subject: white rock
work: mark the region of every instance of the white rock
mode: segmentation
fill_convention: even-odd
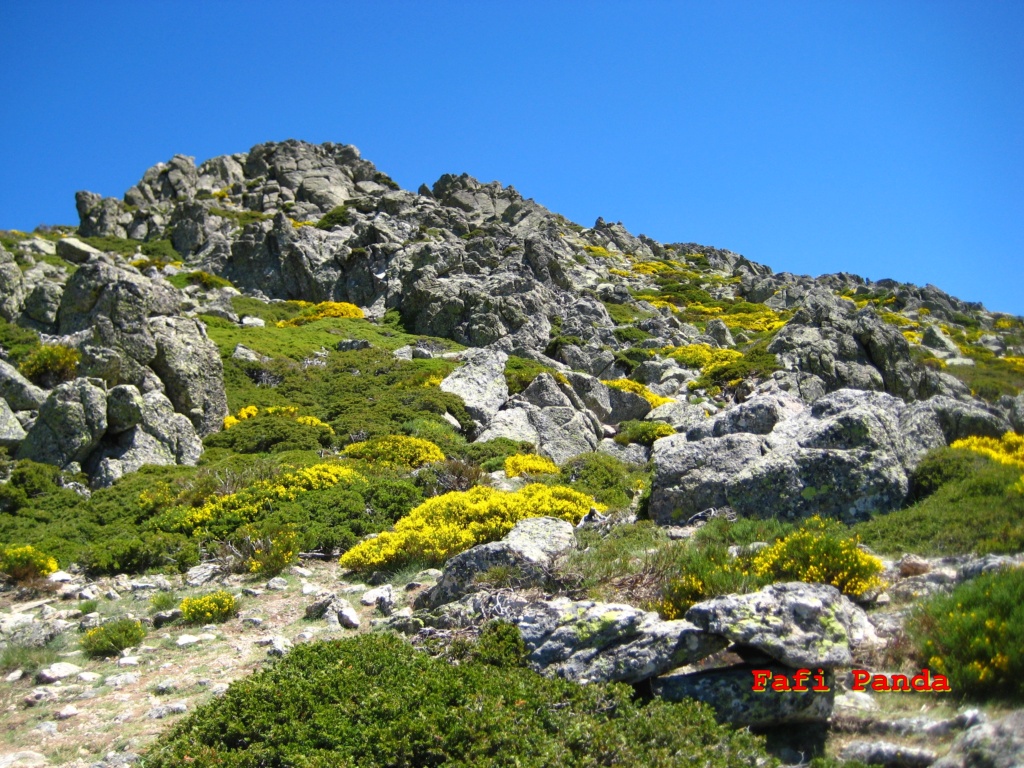
[[[288,583],[283,577],[274,577],[267,582],[266,587],[268,590],[281,591],[288,588]]]
[[[185,647],[193,645],[200,642],[200,637],[188,634],[183,634],[177,638],[176,643],[177,647]]]
[[[57,712],[55,716],[58,720],[62,720],[77,716],[79,714],[79,710],[73,704],[69,704]]]
[[[20,669],[17,669],[8,674],[5,678],[5,681],[9,683],[17,682],[19,680],[24,676],[24,671]]]
[[[126,656],[118,659],[117,666],[122,667],[138,666],[140,662],[139,658],[136,656]]]
[[[37,675],[38,680],[43,683],[52,683],[77,674],[83,671],[79,666],[65,662],[57,662],[41,670]]]
[[[66,583],[74,580],[74,576],[62,570],[58,570],[47,577],[49,581],[57,583]]]

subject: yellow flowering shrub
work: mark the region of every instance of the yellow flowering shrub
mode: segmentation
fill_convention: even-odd
[[[232,594],[224,590],[220,590],[203,596],[185,598],[179,606],[185,621],[194,624],[202,624],[225,621],[233,616],[236,611],[236,600]]]
[[[263,535],[252,526],[244,526],[236,536],[236,541],[241,540],[241,546],[246,556],[244,567],[248,573],[270,576],[276,575],[296,560],[299,549],[299,534],[292,526],[283,526]]]
[[[521,454],[507,457],[504,463],[504,471],[508,477],[515,477],[525,475],[552,474],[559,471],[557,465],[548,458],[534,454]]]
[[[798,530],[756,553],[751,563],[754,575],[771,578],[774,582],[791,580],[830,584],[845,594],[856,597],[882,584],[879,575],[884,568],[881,560],[859,549],[857,538],[845,538],[819,517],[815,516],[804,523]]]
[[[352,468],[339,463],[322,463],[300,469],[271,480],[259,481],[236,493],[213,497],[200,506],[182,509],[174,529],[181,532],[194,534],[216,522],[232,529],[238,525],[253,521],[270,505],[279,501],[294,501],[301,493],[332,487],[340,483],[350,484],[366,479]]]
[[[921,332],[909,329],[905,329],[900,332],[911,344],[918,345],[922,344],[923,335]]]
[[[424,439],[402,435],[391,435],[349,445],[343,450],[347,456],[368,462],[384,468],[408,471],[428,464],[443,461],[446,457],[440,448],[434,443]]]
[[[999,439],[989,437],[973,436],[955,441],[950,447],[956,449],[966,449],[986,456],[1000,463],[1017,467],[1024,470],[1024,435],[1020,435],[1013,432],[1007,432]]]
[[[144,638],[146,634],[145,628],[140,621],[125,617],[108,622],[87,631],[80,639],[80,646],[85,653],[94,657],[116,656],[124,649],[138,645]]]
[[[359,307],[351,303],[326,301],[310,306],[305,307],[297,317],[287,320],[283,320],[276,323],[277,327],[295,327],[326,318],[337,318],[360,319],[364,318],[364,313]]]
[[[30,545],[10,546],[0,549],[0,571],[16,582],[26,581],[46,576],[56,571],[58,566],[56,560]]]
[[[396,523],[393,530],[384,532],[375,538],[361,542],[343,555],[339,561],[342,566],[359,570],[372,570],[398,566],[410,561],[441,564],[451,557],[473,546],[502,538],[521,520],[529,517],[550,516],[576,523],[593,507],[598,506],[592,497],[564,486],[532,484],[516,492],[499,491],[489,487],[477,486],[467,491],[452,492],[426,500]]]
[[[224,418],[223,425],[225,430],[237,425],[243,421],[253,418],[261,414],[266,415],[276,414],[294,419],[299,424],[324,430],[331,435],[335,434],[334,429],[328,424],[316,417],[307,415],[299,415],[299,409],[295,406],[272,406],[261,409],[254,405],[250,405],[240,409],[236,415],[229,415]]]
[[[679,347],[667,347],[662,352],[685,367],[699,369],[702,374],[708,374],[715,369],[742,358],[743,354],[737,350],[731,349],[714,348],[707,344],[698,343]]]
[[[627,379],[602,380],[606,386],[623,391],[630,392],[639,395],[649,402],[652,408],[655,408],[674,401],[672,399],[658,395],[651,391],[645,386],[637,382]]]

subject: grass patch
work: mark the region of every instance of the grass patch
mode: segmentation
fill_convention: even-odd
[[[936,469],[936,458],[922,464],[916,475],[931,491],[930,495],[905,509],[874,517],[870,520],[853,526],[852,530],[866,545],[879,552],[895,554],[907,552],[930,556],[976,553],[1012,553],[1024,550],[1024,496],[1012,488],[1021,476],[1020,469],[1001,464],[969,451],[942,449],[937,455],[946,469]]]
[[[554,376],[557,372],[553,368],[531,360],[513,355],[509,355],[504,373],[510,395],[518,394],[527,388],[537,376],[543,373],[548,373]]]

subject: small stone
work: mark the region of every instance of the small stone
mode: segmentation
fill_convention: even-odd
[[[47,667],[39,671],[36,678],[42,683],[52,683],[77,674],[83,671],[79,666],[64,662],[58,662]]]
[[[307,596],[319,593],[322,588],[314,584],[304,583],[302,586],[302,592],[303,596]]]
[[[913,554],[906,554],[896,564],[902,578],[921,575],[928,573],[931,569],[931,565],[928,561],[921,557]]]
[[[79,710],[73,704],[69,704],[57,712],[54,716],[59,720],[64,720],[79,715]]]
[[[282,591],[288,589],[288,583],[283,577],[274,577],[267,582],[266,589],[276,591]]]
[[[308,578],[313,575],[313,571],[307,568],[300,566],[292,566],[290,569],[290,573],[297,576]]]
[[[264,591],[254,588],[247,587],[242,589],[242,593],[244,596],[253,597],[258,597],[262,595]]]
[[[419,572],[414,577],[414,581],[424,582],[428,581],[437,582],[442,577],[443,573],[440,569],[430,568]]]
[[[119,688],[128,685],[132,685],[138,682],[141,677],[136,673],[129,672],[106,677],[104,684],[115,688]]]
[[[117,665],[120,667],[125,667],[138,666],[140,662],[139,658],[136,656],[126,656],[118,659]]]
[[[99,680],[102,676],[94,672],[86,671],[78,674],[78,679],[82,682],[90,683]]]
[[[120,600],[121,598],[120,594],[116,590],[111,589],[104,593],[104,597],[109,600],[114,601]]]
[[[267,655],[272,656],[284,656],[286,652],[292,648],[293,644],[286,638],[279,636],[273,636],[258,640],[256,643],[259,646],[268,648]]]
[[[257,617],[247,617],[242,620],[243,626],[257,628],[263,625],[264,619]]]
[[[79,590],[77,597],[81,600],[94,600],[99,598],[99,592],[94,586],[90,586]]]
[[[43,721],[32,730],[38,731],[43,734],[48,735],[55,735],[59,732],[56,723],[51,721]]]
[[[296,637],[296,641],[306,642],[315,638],[316,633],[309,629],[307,629],[299,633]]]
[[[175,714],[181,714],[188,711],[187,704],[183,701],[178,701],[152,708],[147,714],[147,718],[154,719],[162,719]]]
[[[20,669],[17,669],[8,674],[5,678],[5,682],[11,683],[19,681],[24,675],[24,671]]]
[[[176,643],[177,647],[185,647],[193,645],[200,642],[200,637],[188,634],[183,634],[177,638]]]
[[[226,693],[229,687],[228,683],[217,683],[210,688],[211,694],[215,696],[221,696]]]
[[[176,608],[171,610],[158,612],[153,615],[153,624],[154,628],[158,629],[179,619],[182,618],[183,614],[181,610]]]
[[[177,684],[175,680],[171,679],[167,679],[157,683],[154,687],[154,692],[159,695],[164,695],[169,694],[177,690]]]
[[[361,604],[368,606],[378,605],[380,601],[393,604],[394,600],[394,596],[393,589],[389,583],[384,585],[377,587],[366,592],[360,599]]]
[[[3,768],[42,768],[51,764],[44,755],[38,752],[27,750],[21,750],[16,752],[7,754],[0,758],[0,765]]]

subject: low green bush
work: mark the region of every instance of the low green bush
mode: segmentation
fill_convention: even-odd
[[[660,438],[675,434],[673,427],[665,422],[655,421],[632,420],[623,422],[619,426],[619,431],[613,440],[622,446],[634,443],[650,447],[654,441]]]
[[[209,290],[221,288],[232,287],[232,283],[228,280],[204,271],[198,270],[199,271],[186,272],[180,273],[169,278],[169,282],[179,288],[184,288],[190,285],[196,285],[206,290]]]
[[[590,495],[603,504],[616,509],[623,508],[629,505],[634,495],[648,485],[648,476],[647,472],[625,463],[607,454],[594,452],[579,455],[568,460],[560,469],[560,481],[579,491]]]
[[[983,575],[959,585],[948,595],[935,595],[917,610],[909,622],[908,633],[914,642],[919,664],[948,677],[952,696],[982,700],[998,698],[1019,703],[1024,701],[1024,568],[1014,568]]]
[[[405,641],[387,634],[368,634],[353,638],[300,645],[281,661],[232,685],[226,694],[194,712],[152,746],[145,758],[148,768],[168,768],[187,764],[248,768],[260,765],[301,765],[307,768],[410,766],[564,766],[571,768],[596,765],[742,767],[768,761],[760,738],[716,724],[711,710],[695,703],[635,702],[628,686],[599,684],[581,686],[521,668],[469,661],[455,665],[413,650]]]
[[[80,639],[80,645],[83,651],[90,656],[99,657],[115,656],[125,649],[139,644],[145,638],[146,630],[138,620],[127,618],[121,618],[103,624],[84,633]]]
[[[553,375],[557,372],[550,367],[526,358],[510,355],[506,363],[504,373],[510,395],[519,393],[526,389],[538,375],[545,372]]]
[[[81,358],[79,351],[70,347],[59,345],[44,345],[38,347],[26,356],[19,366],[19,370],[24,376],[37,385],[46,389],[51,389],[61,383],[74,379],[77,375],[78,365]]]
[[[350,224],[350,216],[347,206],[341,205],[333,208],[316,223],[316,228],[324,230],[329,230],[336,226],[344,226]]]
[[[650,334],[634,326],[627,326],[614,329],[614,337],[621,343],[626,344],[638,344],[650,338]]]
[[[524,666],[527,653],[525,644],[518,628],[513,624],[506,621],[497,620],[486,623],[482,629],[477,642],[472,652],[472,660],[482,663],[505,668]]]
[[[36,332],[26,329],[0,318],[0,346],[5,352],[6,360],[12,364],[18,365],[36,349],[40,346],[39,336]]]
[[[1001,464],[973,452],[961,453],[959,458],[954,452],[941,451],[933,463],[922,462],[921,482],[939,486],[929,495],[908,508],[874,516],[869,520],[851,527],[852,532],[874,551],[895,554],[910,552],[926,556],[1020,552],[1024,547],[1024,495],[1014,488],[1021,476],[1021,470],[1015,466]]]
[[[81,557],[81,563],[91,575],[114,575],[122,573],[140,573],[152,570],[170,570],[182,573],[200,562],[200,554],[197,542],[181,534],[152,531],[142,535],[129,535],[101,538],[91,544]]]
[[[333,432],[313,424],[306,424],[285,413],[264,413],[242,420],[227,429],[207,436],[204,440],[204,445],[208,447],[226,448],[237,453],[257,453],[278,452],[294,450],[318,450],[331,447],[334,437]]]

